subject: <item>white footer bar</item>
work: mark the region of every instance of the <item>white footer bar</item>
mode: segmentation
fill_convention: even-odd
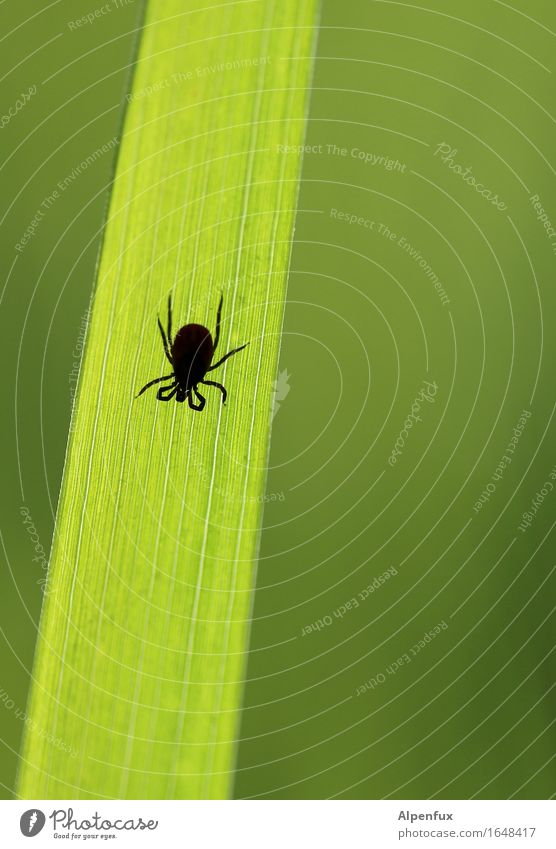
[[[478,847],[482,846],[542,849],[556,849],[556,801],[269,801],[33,801],[0,801],[0,846],[82,845],[147,846],[168,849],[175,847],[241,849],[314,849],[339,849],[346,846],[355,849],[387,849],[391,847]]]

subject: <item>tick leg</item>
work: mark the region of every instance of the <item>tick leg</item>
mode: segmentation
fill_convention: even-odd
[[[172,294],[170,293],[168,297],[168,316],[167,333],[168,343],[171,348],[173,342],[172,333]]]
[[[155,384],[167,380],[174,377],[174,372],[172,374],[154,379],[145,385],[140,391],[136,397],[138,397],[143,394],[146,390]]]
[[[159,317],[157,317],[158,325],[162,337],[165,354],[170,363],[174,364],[173,363],[170,352],[167,338]]]
[[[215,335],[215,339],[213,347],[213,351],[215,351],[218,343],[220,332],[220,328],[221,314],[223,302],[223,292],[221,292],[221,296],[217,312],[216,326]]]
[[[222,403],[225,404],[227,396],[227,392],[224,386],[220,383],[208,380],[209,381],[203,380],[200,382],[204,385],[208,385],[216,387],[222,392]]]
[[[230,351],[216,363],[208,368],[207,372],[211,371],[215,369],[221,365],[231,356],[245,348],[250,343],[245,343],[245,344],[237,348]]]
[[[206,400],[198,391],[196,385],[193,389],[193,392],[199,401],[199,405],[195,405],[193,402],[191,391],[188,395],[188,402],[191,409],[199,411],[202,411],[205,405]]]
[[[178,390],[178,384],[176,383],[171,384],[171,385],[159,388],[157,395],[157,400],[162,401],[169,401],[175,395]]]

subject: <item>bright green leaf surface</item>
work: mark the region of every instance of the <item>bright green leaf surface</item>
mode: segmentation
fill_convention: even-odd
[[[230,793],[260,526],[270,428],[272,385],[276,372],[301,156],[281,147],[303,143],[317,3],[285,0],[184,4],[178,0],[151,0],[147,5],[145,25],[120,150],[64,478],[51,565],[49,589],[41,623],[27,733],[20,772],[19,796],[30,798],[222,798]],[[169,373],[155,319],[174,292],[174,330],[192,320],[214,329],[220,290],[225,294],[219,354],[247,341],[251,344],[215,373],[230,392],[226,408],[217,389],[206,387],[207,406],[200,415],[183,404],[156,402],[156,386],[135,401],[134,395],[148,380]]]

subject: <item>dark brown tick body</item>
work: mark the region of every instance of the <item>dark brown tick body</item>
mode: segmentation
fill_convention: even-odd
[[[199,411],[205,407],[206,399],[198,392],[198,384],[209,385],[218,388],[222,394],[222,403],[226,402],[227,392],[223,385],[217,382],[203,379],[206,374],[223,364],[226,359],[246,347],[247,343],[230,351],[215,364],[211,365],[219,340],[221,314],[223,299],[222,294],[218,308],[214,343],[208,328],[194,323],[183,326],[172,340],[172,307],[170,294],[168,301],[168,325],[166,334],[159,318],[158,323],[166,356],[173,367],[173,373],[150,381],[142,388],[137,397],[153,385],[171,379],[171,384],[159,388],[156,396],[159,401],[169,401],[175,396],[177,402],[183,402],[187,398],[190,408]],[[193,395],[198,400],[198,404],[193,403]]]

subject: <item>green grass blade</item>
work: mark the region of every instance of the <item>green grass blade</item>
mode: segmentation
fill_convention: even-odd
[[[42,616],[18,791],[23,798],[223,798],[230,794],[247,646],[271,420],[272,385],[276,372],[301,157],[280,148],[303,143],[317,3],[292,0],[184,4],[179,0],[149,0],[109,212],[60,501],[47,596]],[[143,383],[172,370],[165,359],[156,322],[158,311],[164,319],[168,292],[174,292],[174,330],[192,320],[214,329],[220,290],[225,294],[219,353],[248,341],[250,345],[213,374],[229,391],[226,408],[217,389],[206,387],[207,405],[201,414],[182,404],[156,402],[156,387],[134,400]]]

